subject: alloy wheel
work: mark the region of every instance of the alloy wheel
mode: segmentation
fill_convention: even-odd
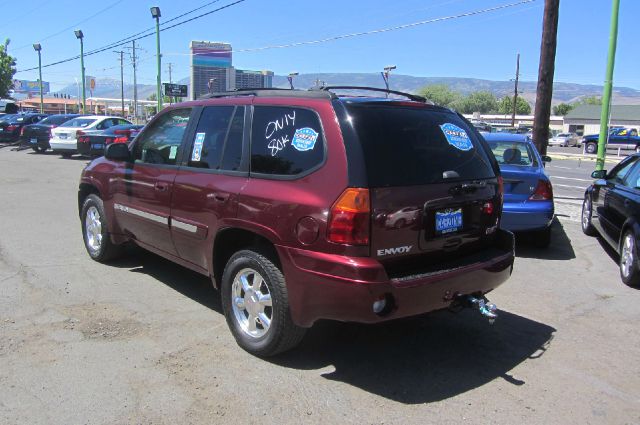
[[[102,245],[102,226],[100,214],[98,210],[95,206],[92,206],[87,210],[85,220],[86,242],[88,247],[93,251],[99,251]]]
[[[633,234],[629,232],[625,234],[622,245],[620,265],[620,267],[623,277],[628,278],[631,274],[634,266],[635,258],[635,243]]]
[[[231,293],[232,298],[231,303],[234,316],[240,327],[245,334],[254,338],[259,338],[265,335],[269,330],[273,316],[273,312],[271,294],[267,285],[261,274],[255,270],[250,268],[246,268],[239,271],[236,275],[233,281]]]
[[[588,229],[590,224],[592,213],[591,208],[592,210],[591,201],[589,197],[585,197],[585,200],[583,201],[582,216],[582,226],[583,230],[584,230]]]

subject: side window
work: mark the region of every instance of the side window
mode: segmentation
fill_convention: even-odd
[[[225,140],[234,110],[234,106],[214,106],[204,108],[197,127],[189,157],[188,165],[192,167],[196,167],[212,169],[219,169],[224,147]]]
[[[125,125],[130,124],[127,120],[121,119],[117,119],[117,124],[115,125]]]
[[[257,173],[292,176],[306,172],[321,164],[324,158],[324,144],[322,130],[318,116],[313,111],[300,108],[261,106],[256,106],[254,110],[251,143],[251,172]]]
[[[164,114],[154,121],[140,136],[135,143],[133,155],[136,162],[159,164],[175,165],[178,151],[188,124],[191,111],[190,108],[173,110]]]
[[[243,141],[244,125],[245,107],[237,107],[230,126],[223,153],[221,169],[235,171],[240,168],[243,150]]]
[[[627,163],[621,164],[619,168],[613,170],[612,175],[608,178],[613,180],[619,184],[625,184],[625,179],[629,172],[636,162],[636,158],[631,158]]]
[[[627,173],[625,180],[624,185],[630,188],[636,189],[640,189],[640,164],[636,161],[633,165],[632,169]]]

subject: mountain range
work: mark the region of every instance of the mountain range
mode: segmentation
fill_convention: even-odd
[[[512,95],[514,90],[514,83],[510,81],[496,81],[470,78],[448,77],[418,77],[393,73],[390,77],[390,89],[414,93],[424,86],[434,84],[443,84],[448,86],[453,90],[466,95],[474,91],[489,91],[499,98]],[[375,87],[384,88],[384,81],[379,73],[319,73],[317,74],[302,74],[294,77],[294,87],[299,88],[308,88],[322,82],[327,85],[342,85]],[[560,82],[555,82],[554,87],[553,104],[578,101],[583,97],[602,95],[602,86]],[[120,81],[112,79],[97,79],[93,95],[97,97],[120,98]],[[626,87],[614,87],[613,104],[635,105],[640,103],[640,90]],[[537,83],[530,81],[519,81],[519,94],[532,105],[535,101]],[[156,91],[156,85],[138,84],[138,99],[146,99]],[[289,87],[287,77],[275,75],[273,81],[274,87],[285,88]],[[77,92],[77,85],[69,85],[58,92],[75,96]],[[125,98],[133,98],[133,85],[125,82]],[[189,78],[184,78],[176,82],[180,84],[189,84]]]

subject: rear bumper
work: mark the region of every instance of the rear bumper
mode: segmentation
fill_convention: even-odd
[[[19,135],[12,132],[0,132],[0,142],[15,142],[19,140]]]
[[[500,227],[513,232],[540,230],[550,226],[552,222],[554,214],[554,206],[552,201],[538,201],[540,202],[518,203],[504,203]]]
[[[29,146],[33,148],[38,147],[46,149],[50,149],[49,141],[49,137],[45,137],[33,135],[25,135],[21,137],[21,144],[25,146]]]
[[[104,151],[107,145],[103,144],[101,148],[96,148],[96,143],[77,143],[77,149],[78,153],[84,156],[100,156],[104,155]]]
[[[372,258],[352,257],[320,253],[281,246],[277,247],[287,281],[289,300],[293,320],[298,326],[308,327],[320,319],[372,323],[413,316],[448,307],[456,296],[469,294],[486,293],[494,289],[508,279],[512,271],[514,256],[514,243],[513,234],[499,229],[497,254],[489,259],[464,264],[454,268],[447,268],[434,273],[427,273],[400,279],[390,279],[381,263]],[[393,308],[383,316],[374,313],[372,306],[375,301],[386,296],[393,300]]]
[[[56,151],[71,152],[77,152],[77,143],[75,139],[72,141],[66,141],[59,139],[50,139],[49,144],[52,150]]]

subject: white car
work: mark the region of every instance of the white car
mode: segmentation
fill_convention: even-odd
[[[89,132],[103,130],[116,125],[127,124],[132,124],[129,121],[120,117],[110,116],[81,116],[74,118],[51,130],[51,138],[49,143],[53,151],[59,153],[64,157],[69,157],[77,152],[77,137],[85,132]]]
[[[550,139],[549,138],[548,146],[559,146],[563,147],[574,146],[579,146],[580,140],[576,133],[561,133]]]

